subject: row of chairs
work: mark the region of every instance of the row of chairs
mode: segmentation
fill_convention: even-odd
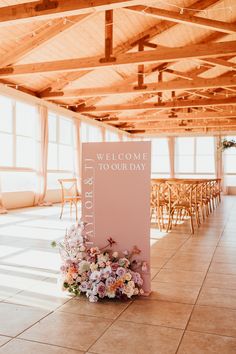
[[[190,225],[190,230],[193,235],[194,231],[194,218],[198,227],[203,223],[207,216],[214,210],[221,200],[221,179],[152,179],[151,200],[151,221],[155,221],[158,225],[158,228],[162,231],[168,231],[172,229],[173,225],[176,225],[186,219],[189,219]]]

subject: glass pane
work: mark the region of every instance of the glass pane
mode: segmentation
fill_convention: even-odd
[[[236,186],[236,175],[231,175],[233,176],[227,175],[229,176],[225,176],[224,182],[226,186]]]
[[[88,130],[88,124],[84,122],[81,122],[80,129],[80,134],[81,142],[87,142],[88,140],[87,134]]]
[[[27,136],[31,137],[35,137],[35,133],[36,129],[35,130],[36,116],[36,108],[33,106],[24,103],[18,102],[16,102],[16,134],[19,135]]]
[[[105,140],[109,142],[114,142],[119,141],[119,137],[118,133],[108,130],[106,130],[105,136]]]
[[[199,155],[214,155],[214,138],[212,137],[197,137],[196,140],[196,154]]]
[[[58,179],[72,178],[74,177],[72,173],[63,173],[58,172],[54,173],[48,173],[47,176],[47,187],[49,190],[56,189],[60,189],[60,185],[59,184]]]
[[[63,144],[72,145],[73,145],[72,136],[72,121],[68,119],[65,119],[61,117],[59,119],[59,142]]]
[[[176,161],[176,171],[179,173],[188,173],[194,172],[194,157],[192,156],[182,156],[184,155],[177,157],[175,163]]]
[[[1,183],[2,191],[6,192],[19,191],[35,191],[35,185],[36,177],[34,172],[7,172],[3,171],[2,173],[1,171]]]
[[[152,154],[159,155],[168,155],[168,142],[166,138],[153,138],[152,141]]]
[[[9,134],[0,133],[0,165],[3,166],[12,166],[13,164],[13,136]]]
[[[88,141],[91,142],[101,142],[102,140],[102,133],[101,128],[96,126],[90,125],[88,125]]]
[[[59,145],[59,170],[73,170],[73,148],[69,146],[61,145]]]
[[[48,120],[49,137],[49,141],[52,142],[56,142],[57,136],[57,119],[56,115],[55,115],[51,113],[49,113]]]
[[[197,155],[196,158],[196,172],[199,173],[215,173],[215,166],[214,155],[207,155],[205,156],[201,155]]]
[[[57,148],[57,144],[53,143],[49,143],[48,146],[48,169],[51,170],[56,170],[58,169],[58,165]]]
[[[12,111],[12,103],[11,99],[8,98],[3,96],[0,96],[0,131],[12,133],[12,116],[13,118]]]
[[[35,142],[33,139],[24,137],[17,137],[16,144],[16,166],[19,167],[23,167],[30,168],[34,169],[35,167],[36,154],[35,151]]]
[[[193,155],[194,153],[194,138],[190,137],[185,137],[181,138],[176,138],[176,154],[179,155]]]
[[[225,173],[236,173],[236,156],[234,155],[226,155],[224,160],[225,164],[224,162],[225,168],[224,166]]]
[[[153,155],[152,158],[152,173],[159,172],[163,172],[167,173],[170,172],[169,157],[167,156],[163,156]]]

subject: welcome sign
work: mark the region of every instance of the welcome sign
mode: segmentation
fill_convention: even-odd
[[[87,222],[87,228],[90,239],[95,246],[102,247],[107,244],[107,239],[111,236],[116,242],[114,249],[120,251],[131,250],[135,245],[141,250],[140,259],[147,262],[150,266],[150,243],[149,237],[150,231],[150,184],[151,146],[150,142],[113,142],[109,143],[82,143],[82,217],[83,221]],[[144,289],[147,293],[150,292],[150,267],[148,267],[148,270],[142,274],[144,281]]]

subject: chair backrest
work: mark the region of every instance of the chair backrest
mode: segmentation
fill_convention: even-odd
[[[59,184],[60,183],[62,195],[62,200],[63,200],[75,197],[79,195],[77,187],[77,182],[76,178],[71,178],[73,179],[58,179]]]

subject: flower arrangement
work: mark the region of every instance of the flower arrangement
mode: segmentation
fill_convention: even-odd
[[[62,280],[62,288],[77,296],[84,293],[88,298],[90,302],[97,302],[99,299],[108,298],[128,299],[135,295],[142,295],[144,292],[142,288],[143,280],[138,270],[147,271],[147,263],[138,261],[134,258],[141,252],[135,245],[131,252],[125,250],[121,255],[117,252],[112,250],[113,246],[116,242],[112,238],[108,238],[106,247],[100,248],[92,246],[86,233],[86,224],[81,222],[77,225],[73,225],[66,234],[64,240],[58,243],[59,250],[62,260],[61,272]],[[53,242],[51,246],[56,246],[57,242]]]
[[[220,146],[220,149],[223,151],[232,147],[236,147],[236,141],[233,139],[229,140],[225,139],[224,138]]]

